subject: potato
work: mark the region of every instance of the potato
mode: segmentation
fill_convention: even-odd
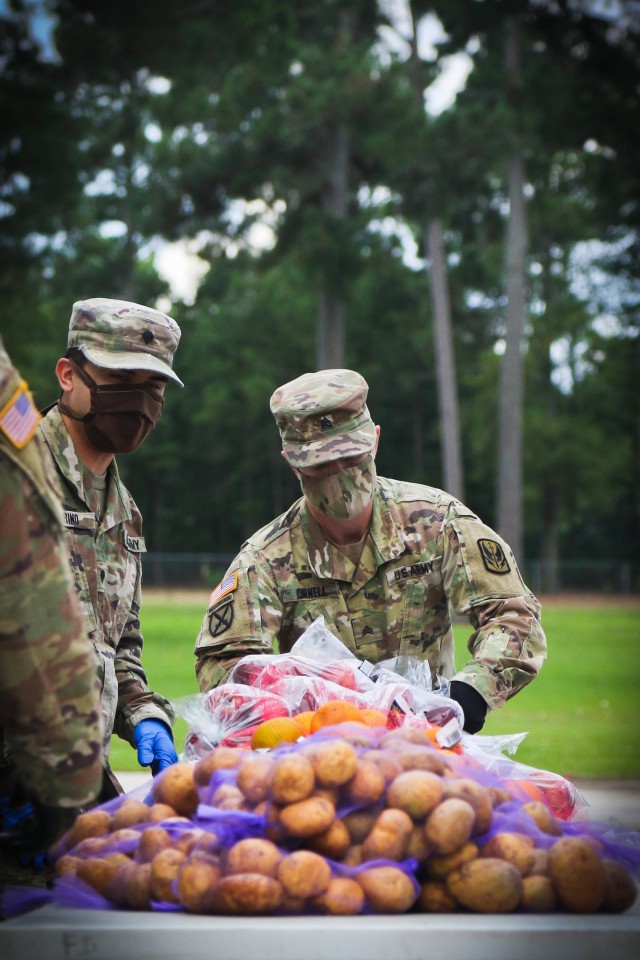
[[[451,871],[446,880],[447,889],[458,902],[472,911],[484,913],[502,913],[514,911],[521,901],[523,885],[522,876],[516,867],[504,860],[496,858],[477,858]]]
[[[138,859],[142,862],[151,862],[157,853],[164,849],[169,848],[172,844],[172,840],[170,835],[167,830],[159,826],[149,827],[141,832],[137,853]]]
[[[415,744],[419,746],[423,746],[428,745],[426,734],[421,730],[411,727],[399,727],[384,734],[377,745],[381,749],[385,749],[390,748],[394,751],[406,744]]]
[[[348,803],[358,805],[369,805],[377,803],[384,795],[386,784],[385,779],[379,767],[374,763],[359,758],[357,764],[355,773],[343,789],[343,793]]]
[[[531,817],[541,831],[550,835],[558,836],[562,835],[562,826],[545,803],[538,801],[530,801],[523,804],[521,809]]]
[[[416,908],[419,912],[434,913],[449,913],[458,911],[458,903],[448,890],[445,883],[431,880],[422,883],[416,904]]]
[[[403,810],[415,821],[421,820],[437,806],[441,799],[443,791],[443,782],[436,774],[423,770],[410,770],[400,774],[387,786],[386,806]]]
[[[110,880],[105,893],[106,898],[118,906],[125,907],[129,905],[126,889],[126,881],[135,874],[139,868],[139,864],[127,858],[127,862],[120,865]]]
[[[199,800],[194,775],[194,767],[184,762],[180,762],[172,765],[166,769],[154,779],[152,793],[154,801],[160,803],[165,803],[174,808],[179,815],[190,817],[196,812]]]
[[[549,855],[547,850],[535,847],[533,851],[533,861],[527,875],[530,876],[549,876]]]
[[[369,834],[362,843],[362,855],[364,860],[372,860],[381,858],[398,861],[404,859],[406,855],[407,846],[413,830],[413,822],[408,814],[404,811],[392,808],[388,808],[380,813]]]
[[[159,852],[150,863],[150,886],[152,899],[172,903],[178,903],[178,898],[174,890],[174,882],[177,878],[180,868],[186,859],[186,854],[172,848],[168,848]]]
[[[225,859],[225,870],[226,874],[247,873],[258,873],[266,876],[277,877],[279,864],[282,858],[282,854],[276,845],[267,839],[257,838],[246,838],[235,843],[227,852]]]
[[[131,908],[139,910],[149,910],[151,907],[151,875],[152,863],[135,865],[136,869],[132,871],[127,872],[124,883],[126,899],[127,903]]]
[[[355,878],[363,889],[368,902],[374,911],[381,913],[402,913],[408,911],[417,899],[418,893],[413,880],[402,870],[398,867],[390,865],[365,869],[358,873]]]
[[[634,904],[637,897],[637,887],[633,878],[623,865],[611,859],[604,859],[603,864],[605,872],[606,888],[604,901],[601,907],[602,911],[609,913],[621,913],[626,911]]]
[[[549,877],[540,875],[530,875],[523,878],[523,889],[521,905],[526,911],[541,913],[554,912],[558,906],[558,899],[552,882]]]
[[[214,889],[217,883],[221,880],[223,873],[221,865],[217,858],[195,854],[180,866],[177,879],[177,899],[187,911],[194,913],[208,913],[213,911],[214,903]]]
[[[269,783],[271,798],[274,802],[281,804],[291,804],[307,798],[312,793],[315,783],[315,777],[313,765],[306,757],[296,753],[290,753],[276,759],[270,769]]]
[[[332,915],[357,915],[361,913],[364,907],[365,899],[363,888],[356,880],[345,877],[332,877],[326,890],[322,893],[310,899],[310,905],[316,910],[323,914]]]
[[[114,875],[117,871],[120,864],[109,861],[104,858],[96,858],[94,859],[80,860],[77,866],[76,876],[103,896],[106,896],[106,891],[109,883]]]
[[[79,815],[66,835],[66,840],[67,850],[69,850],[85,839],[104,836],[111,829],[112,815],[104,810],[94,809]]]
[[[430,746],[425,742],[422,746],[415,744],[406,744],[399,748],[396,753],[396,757],[403,769],[404,770],[422,770],[440,775],[441,776],[446,772],[447,765],[444,759],[437,749]]]
[[[71,855],[65,854],[58,858],[55,864],[55,876],[76,875],[78,865],[82,862],[81,858]]]
[[[432,855],[433,851],[426,839],[422,823],[416,823],[413,827],[412,831],[407,842],[405,854],[406,858],[414,858],[420,863],[424,862]]]
[[[313,796],[303,800],[283,806],[279,815],[279,821],[287,835],[291,837],[310,837],[324,832],[330,827],[335,818],[335,809],[332,803],[325,798]]]
[[[110,835],[108,834],[103,837],[88,837],[80,841],[76,846],[72,848],[73,855],[82,858],[102,856],[106,852],[109,843]]]
[[[485,833],[490,829],[493,818],[493,805],[491,795],[489,790],[471,778],[464,777],[460,778],[455,777],[444,780],[444,799],[457,798],[467,801],[473,808],[475,812],[475,821],[472,833],[477,834]]]
[[[283,900],[283,887],[276,879],[257,873],[246,873],[229,875],[222,878],[213,889],[212,904],[213,912],[231,915],[263,915],[272,913],[279,908]]]
[[[514,798],[508,789],[501,787],[496,787],[492,786],[488,788],[491,798],[492,804],[494,809],[502,804],[512,802]]]
[[[364,862],[362,852],[362,848],[361,844],[352,844],[344,854],[340,862],[346,866],[359,866]]]
[[[287,855],[281,860],[278,871],[278,878],[286,895],[292,897],[304,899],[322,894],[328,887],[332,876],[330,867],[327,861],[320,855],[311,851],[301,849]]]
[[[572,837],[563,837],[555,842],[549,852],[549,873],[562,904],[569,911],[579,913],[589,913],[598,911],[604,902],[606,894],[606,875],[603,862],[586,838]]]
[[[248,803],[254,806],[267,799],[269,792],[269,772],[273,763],[272,757],[262,754],[250,754],[239,764],[236,780],[236,785]]]
[[[233,783],[222,783],[213,791],[210,801],[211,805],[223,809],[237,809],[245,803],[245,797],[241,790]]]
[[[105,844],[105,852],[109,853],[116,852],[125,852],[130,854],[134,854],[138,848],[141,831],[131,828],[121,828],[108,835],[104,838]]]
[[[342,821],[347,828],[352,843],[357,844],[361,843],[370,832],[381,811],[382,808],[372,806],[365,809],[361,809],[350,812],[342,817]]]
[[[164,803],[154,803],[149,808],[149,821],[154,822],[158,822],[167,819],[173,819],[178,818],[178,815],[174,808]]]
[[[212,776],[217,770],[226,769],[232,769],[238,766],[242,759],[246,756],[246,752],[238,748],[222,747],[215,747],[197,762],[194,767],[194,779],[197,786],[204,786],[208,785]]]
[[[334,819],[330,826],[324,831],[308,838],[306,843],[306,847],[324,856],[334,860],[341,860],[351,845],[351,839],[347,828],[343,822],[338,819]]]
[[[315,772],[316,781],[320,786],[331,787],[338,787],[348,782],[355,774],[358,761],[358,756],[352,745],[344,741],[338,740],[330,740],[321,743],[316,747],[311,761]]]
[[[533,840],[527,835],[515,832],[506,831],[495,834],[482,848],[483,856],[503,859],[513,864],[523,876],[529,873],[534,862],[534,847]]]
[[[437,881],[445,881],[449,873],[453,870],[475,859],[479,856],[479,850],[476,844],[470,841],[462,847],[452,853],[445,855],[439,855],[430,857],[425,865],[425,871],[428,877]]]
[[[390,783],[396,776],[403,772],[403,768],[392,752],[391,750],[368,750],[363,753],[361,757],[362,760],[373,762],[380,770],[383,775],[386,784]]]
[[[444,800],[430,813],[425,822],[425,835],[428,842],[437,854],[449,854],[462,847],[469,841],[475,822],[475,812],[473,808],[467,801],[455,798]]]
[[[111,829],[114,830],[131,827],[137,824],[149,821],[150,807],[142,802],[131,797],[126,797],[118,808],[113,814]]]

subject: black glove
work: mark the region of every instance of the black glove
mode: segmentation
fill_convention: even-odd
[[[53,807],[42,804],[37,800],[33,799],[29,805],[31,809],[13,825],[11,829],[3,835],[3,840],[21,857],[35,857],[46,852],[72,825],[79,811],[74,808]]]
[[[488,706],[485,700],[475,689],[465,682],[453,680],[450,684],[449,697],[460,704],[464,713],[464,730],[471,734],[479,732],[483,727],[488,710]]]

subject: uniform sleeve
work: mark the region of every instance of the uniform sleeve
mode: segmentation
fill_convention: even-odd
[[[142,661],[143,640],[139,615],[141,598],[141,569],[139,565],[134,596],[124,629],[116,648],[115,669],[118,686],[118,700],[115,718],[114,731],[118,736],[135,746],[133,729],[142,719],[156,719],[172,726],[175,720],[175,711],[168,700],[150,689]]]
[[[546,658],[546,641],[540,620],[540,604],[523,582],[511,549],[496,533],[460,504],[451,507],[443,525],[443,577],[446,593],[455,612],[468,618],[475,630],[466,643],[472,659],[451,678],[468,683],[484,698],[490,709],[497,709],[535,678]]]
[[[15,761],[23,785],[46,806],[77,807],[96,798],[102,779],[102,741],[99,700],[92,649],[86,640],[80,609],[73,588],[62,530],[26,474],[0,453],[0,718],[6,747]]]
[[[267,565],[262,563],[250,547],[245,547],[232,563],[222,581],[212,592],[195,646],[196,665],[195,670],[199,688],[203,693],[225,681],[231,669],[245,656],[273,652],[277,645],[277,638],[282,618],[282,606]]]

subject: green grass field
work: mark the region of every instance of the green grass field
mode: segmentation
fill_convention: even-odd
[[[549,643],[549,658],[538,678],[501,710],[490,714],[482,734],[491,735],[525,732],[529,734],[516,753],[517,760],[573,778],[640,779],[640,750],[636,738],[640,730],[640,604],[600,603],[585,597],[584,603],[554,601],[543,605],[543,622]],[[151,592],[145,597],[141,620],[145,639],[144,662],[151,686],[171,700],[197,693],[194,669],[193,646],[206,605],[206,594],[172,599]],[[114,736],[111,761],[115,770],[139,770],[134,749]],[[456,664],[460,667],[467,661],[466,639],[471,631],[464,626],[456,626]],[[187,726],[180,718],[175,727],[177,749],[182,750]]]

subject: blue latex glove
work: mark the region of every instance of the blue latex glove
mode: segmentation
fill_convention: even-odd
[[[138,754],[138,761],[141,766],[150,766],[153,777],[167,767],[177,762],[178,758],[171,733],[166,725],[160,721],[151,719],[139,721],[134,730],[134,737]]]
[[[29,802],[23,803],[18,806],[12,806],[10,797],[3,794],[0,798],[0,813],[2,820],[2,832],[18,835],[21,825],[35,818],[33,805]],[[22,854],[18,858],[22,866],[31,866],[38,871],[43,870],[47,863],[47,853],[39,853],[34,855]]]

